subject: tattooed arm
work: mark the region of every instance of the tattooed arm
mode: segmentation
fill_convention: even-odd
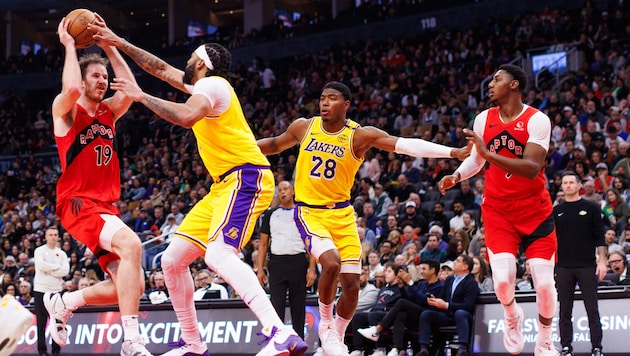
[[[117,78],[110,84],[111,89],[124,92],[130,98],[145,105],[149,109],[157,115],[169,122],[186,128],[190,128],[198,121],[206,117],[212,110],[210,102],[205,95],[198,94],[194,94],[184,103],[178,103],[158,98],[142,91],[139,86],[135,82],[122,78]]]
[[[147,51],[140,48],[130,43],[123,38],[117,35],[103,22],[98,22],[88,25],[88,29],[97,33],[94,36],[95,40],[114,46],[127,55],[140,67],[148,73],[168,83],[172,86],[184,92],[188,92],[183,83],[183,76],[184,72],[172,66],[163,60]]]

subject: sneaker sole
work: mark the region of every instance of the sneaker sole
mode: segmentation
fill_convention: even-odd
[[[10,327],[9,330],[1,330],[5,338],[0,339],[0,356],[10,356],[17,346],[17,344],[22,336],[26,333],[29,327],[33,325],[34,317],[32,313],[25,309],[23,309],[17,312],[17,315],[7,315],[8,318],[12,319],[12,324],[14,323],[15,327]]]
[[[59,321],[59,325],[65,330],[65,325],[60,321],[52,316],[52,312],[51,297],[52,294],[46,293],[43,299],[44,305],[49,317],[49,324],[48,328],[50,335],[57,345],[58,344],[61,348],[67,344],[67,340],[62,339],[60,335],[59,336],[59,331],[57,326]]]

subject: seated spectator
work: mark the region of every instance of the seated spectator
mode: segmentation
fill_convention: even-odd
[[[384,271],[379,271],[374,274],[374,286],[379,290],[386,286],[385,278],[385,274]]]
[[[383,319],[387,313],[395,304],[401,296],[400,288],[403,284],[402,280],[398,277],[398,273],[400,266],[390,262],[385,265],[384,270],[386,284],[379,292],[376,303],[369,312],[365,312],[355,313],[352,319],[351,324],[353,335],[353,341],[352,345],[353,351],[352,356],[359,354],[364,350],[363,338],[357,330],[371,325],[375,325]],[[377,342],[377,347],[380,349],[385,347],[385,344],[381,344]],[[383,356],[386,354],[381,351]]]
[[[435,308],[422,311],[419,321],[419,341],[420,349],[419,356],[429,356],[429,349],[431,337],[439,326],[456,326],[459,346],[456,356],[463,356],[468,355],[468,345],[470,341],[470,333],[476,301],[480,291],[477,283],[471,273],[473,266],[473,260],[470,256],[463,254],[454,261],[454,275],[447,278],[440,294],[434,297],[428,297],[427,304]],[[438,338],[434,338],[435,343]]]
[[[377,251],[372,250],[368,252],[367,260],[368,264],[367,266],[369,275],[369,281],[373,281],[377,272],[380,272],[384,270],[384,266],[380,264],[380,257]]]
[[[475,256],[473,258],[474,264],[471,273],[474,277],[478,284],[481,292],[494,292],[493,282],[489,268],[488,264],[486,263],[485,259],[480,258]]]
[[[357,330],[361,335],[370,340],[377,342],[382,331],[392,328],[393,339],[392,343],[393,347],[389,354],[398,356],[398,352],[404,349],[404,337],[405,329],[416,329],[421,312],[429,307],[427,301],[428,296],[433,295],[440,295],[444,283],[437,278],[440,265],[438,261],[429,259],[421,262],[420,267],[420,272],[423,279],[415,284],[411,278],[410,274],[405,272],[404,268],[399,270],[398,276],[403,282],[403,287],[401,291],[402,298],[398,300],[392,309],[388,311],[384,318],[377,324],[369,327]]]
[[[85,277],[81,277],[79,280],[78,285],[78,290],[81,290],[86,288],[90,286],[91,284],[91,282],[89,278]]]
[[[440,265],[440,270],[438,274],[438,279],[442,281],[442,282],[446,281],[446,279],[454,274],[453,267],[454,269],[454,262],[452,261],[446,261]]]
[[[609,255],[617,251],[621,251],[624,249],[620,246],[622,245],[617,244],[617,237],[615,229],[611,228],[607,228],[604,235],[605,239],[605,242],[607,246],[608,252]]]
[[[25,306],[34,304],[34,299],[32,295],[31,294],[32,289],[32,285],[28,282],[24,280],[21,280],[18,286],[19,291],[19,295],[17,298],[20,303]]]
[[[380,264],[383,265],[388,262],[394,261],[395,255],[392,250],[392,245],[391,241],[387,240],[386,240],[381,243],[379,248],[380,260]]]
[[[160,304],[165,302],[169,300],[169,294],[165,283],[164,274],[161,272],[156,272],[153,277],[155,287],[151,289],[146,291],[145,293],[152,304]]]
[[[223,286],[219,284],[213,282],[214,278],[212,273],[207,269],[203,269],[199,271],[195,277],[195,282],[198,283],[199,287],[194,293],[194,300],[197,301],[204,300],[207,292],[217,290],[220,292],[220,299],[228,299],[229,295],[227,289]]]
[[[410,275],[412,280],[415,282],[421,279],[421,275],[418,269],[418,266],[421,260],[419,252],[420,249],[419,245],[419,241],[413,241],[408,244],[404,252],[403,251],[404,261],[402,264]]]
[[[530,268],[529,261],[530,260],[526,260],[525,263],[525,268],[523,273],[522,276],[516,279],[516,289],[519,290],[523,291],[534,290],[534,286]]]
[[[422,261],[428,259],[433,259],[443,263],[446,259],[447,252],[439,247],[439,241],[438,232],[432,232],[429,236],[424,250],[420,254],[420,260]],[[441,230],[441,228],[437,226],[433,226],[431,229],[437,228]]]
[[[460,255],[465,252],[462,241],[459,239],[454,237],[449,240],[448,246],[446,251],[447,253],[445,259],[446,260],[453,261]],[[460,231],[464,231],[462,230],[457,230]]]
[[[374,284],[369,283],[369,272],[367,266],[362,266],[362,269],[360,277],[360,287],[356,312],[369,312],[374,304],[376,303],[379,292],[379,289],[376,288]]]
[[[614,284],[621,285],[630,285],[630,277],[628,274],[628,263],[627,258],[623,252],[619,251],[615,251],[608,256],[608,262],[610,270],[604,280],[608,280]]]
[[[179,226],[176,221],[175,215],[171,213],[169,213],[166,218],[165,222],[161,227],[160,229],[163,235],[171,234],[175,232]]]

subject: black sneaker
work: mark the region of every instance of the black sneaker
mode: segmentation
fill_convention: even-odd
[[[573,356],[572,350],[567,346],[566,346],[562,348],[561,352],[561,356]]]
[[[599,348],[594,348],[591,353],[592,356],[604,356],[604,355],[601,349]]]

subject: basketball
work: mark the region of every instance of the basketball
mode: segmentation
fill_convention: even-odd
[[[68,20],[67,32],[74,38],[76,49],[91,47],[95,42],[93,38],[94,32],[87,29],[87,25],[95,22],[96,18],[92,11],[85,9],[75,9],[66,15],[66,19]]]

